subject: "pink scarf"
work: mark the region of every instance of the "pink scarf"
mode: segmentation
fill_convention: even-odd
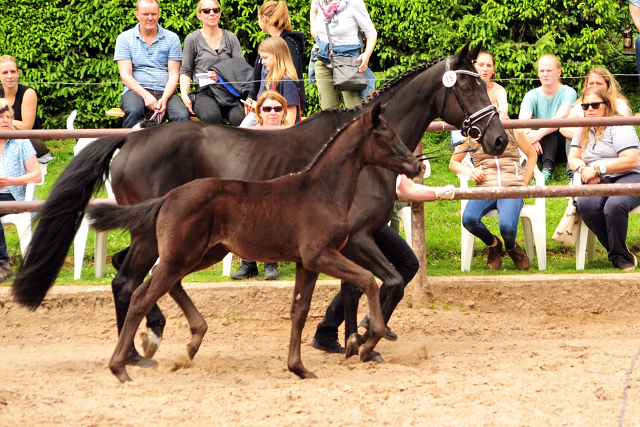
[[[336,22],[333,23],[337,23],[337,17],[336,13],[343,10],[348,2],[348,0],[318,0],[319,5],[323,12],[326,20],[328,22],[332,20]]]

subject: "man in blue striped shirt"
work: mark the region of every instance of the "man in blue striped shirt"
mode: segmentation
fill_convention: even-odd
[[[149,110],[168,115],[170,121],[190,120],[189,112],[176,92],[182,58],[181,42],[176,34],[161,27],[158,23],[160,12],[158,0],[137,0],[135,14],[140,23],[135,27],[120,34],[117,38],[114,59],[118,64],[119,72],[125,88],[119,105],[125,113],[123,127],[130,128],[145,117],[145,112]]]

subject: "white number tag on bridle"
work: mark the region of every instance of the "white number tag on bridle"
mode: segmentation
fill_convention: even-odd
[[[444,86],[448,88],[453,87],[455,84],[457,80],[457,76],[455,72],[453,71],[448,71],[444,73],[442,80]]]

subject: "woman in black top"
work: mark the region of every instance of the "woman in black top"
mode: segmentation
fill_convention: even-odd
[[[18,83],[20,72],[16,61],[11,55],[0,56],[0,98],[5,98],[11,106],[14,112],[13,126],[18,130],[42,129],[41,123],[37,115],[37,106],[38,100],[37,95],[34,89]],[[49,152],[43,140],[32,140],[35,149],[39,157]]]

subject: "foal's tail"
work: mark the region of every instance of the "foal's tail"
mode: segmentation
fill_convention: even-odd
[[[166,200],[166,196],[161,198],[149,200],[139,204],[131,206],[103,205],[90,206],[87,210],[87,216],[92,226],[98,231],[107,231],[116,228],[120,228],[130,230],[143,230],[156,226],[158,212]]]
[[[69,249],[83,218],[85,208],[93,194],[103,186],[104,177],[108,176],[110,162],[115,150],[122,147],[128,139],[126,135],[100,138],[83,149],[68,165],[57,180],[36,219],[38,224],[28,249],[28,253],[13,284],[12,291],[14,298],[20,304],[35,310],[40,304],[53,284],[64,262]]]

